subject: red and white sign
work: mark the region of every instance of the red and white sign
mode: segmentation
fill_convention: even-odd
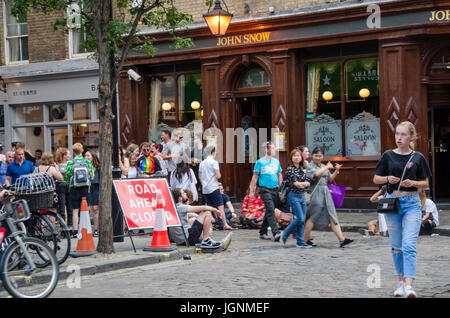
[[[123,212],[127,223],[130,230],[137,229],[153,228],[155,223],[155,219],[157,204],[157,191],[161,190],[163,201],[163,207],[165,214],[167,227],[182,226],[166,180],[167,179],[131,179],[129,180],[114,180],[113,183]]]

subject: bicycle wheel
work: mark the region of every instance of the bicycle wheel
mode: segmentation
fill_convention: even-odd
[[[56,286],[59,278],[59,265],[55,255],[51,248],[39,239],[33,238],[23,238],[24,250],[16,241],[8,246],[1,259],[1,275],[5,289],[14,297],[19,298],[42,298],[47,297],[52,293]],[[35,266],[35,261],[41,262],[41,255],[45,255],[45,258],[49,260],[49,267],[45,270],[38,268],[32,269],[33,265],[28,262],[25,253],[27,253]]]
[[[41,215],[36,213],[31,213],[30,219],[26,223],[27,232],[28,236],[40,239],[42,241],[50,247],[54,251],[56,251],[57,244],[57,240],[54,234],[56,232],[51,222],[45,215]],[[42,262],[35,262],[36,266],[40,268],[47,267],[45,266],[49,265],[50,260],[45,258],[45,255],[42,255]]]
[[[53,217],[55,221],[51,220],[51,221],[54,226],[54,231],[55,229],[54,235],[56,238],[56,243],[54,251],[58,260],[59,264],[64,263],[67,259],[70,253],[71,249],[71,238],[70,231],[63,218],[57,213],[52,211],[48,211],[47,216]]]

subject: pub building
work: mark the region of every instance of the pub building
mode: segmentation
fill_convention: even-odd
[[[310,150],[317,146],[325,148],[325,160],[344,164],[336,183],[346,186],[347,190],[343,208],[363,209],[369,206],[368,199],[378,188],[373,183],[374,168],[383,152],[395,147],[394,130],[397,123],[408,120],[416,125],[419,135],[416,150],[422,152],[429,161],[433,176],[430,181],[430,193],[438,203],[450,198],[449,148],[450,122],[450,1],[431,1],[402,0],[379,2],[371,6],[367,3],[347,3],[319,10],[292,11],[270,16],[234,19],[224,36],[213,36],[205,23],[194,24],[182,35],[192,38],[195,46],[187,49],[170,50],[170,34],[145,30],[140,31],[156,38],[157,53],[154,57],[132,54],[127,61],[127,67],[142,75],[142,81],[131,81],[124,70],[119,82],[121,144],[126,145],[129,141],[159,140],[163,128],[186,128],[194,135],[194,127],[219,128],[223,136],[203,136],[206,142],[222,142],[218,155],[225,191],[236,200],[243,200],[251,178],[254,161],[253,143],[259,144],[267,138],[263,132],[257,139],[226,134],[227,128],[257,129],[267,128],[269,139],[275,140],[283,170],[289,165],[289,152],[296,146],[307,145]],[[239,153],[245,154],[245,163],[236,163]]]

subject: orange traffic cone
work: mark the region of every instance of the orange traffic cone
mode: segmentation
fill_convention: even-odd
[[[79,229],[77,234],[78,240],[76,250],[69,254],[73,257],[89,256],[95,254],[96,250],[93,238],[92,228],[91,226],[88,206],[87,201],[85,197],[82,198],[80,213]]]
[[[142,249],[145,251],[160,252],[168,252],[177,249],[171,245],[168,234],[166,222],[165,214],[163,206],[163,202],[162,195],[160,189],[157,192],[157,204],[154,229],[152,241],[150,247]]]

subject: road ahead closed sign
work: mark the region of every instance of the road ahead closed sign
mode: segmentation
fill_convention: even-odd
[[[154,227],[157,202],[156,196],[157,190],[161,190],[163,201],[163,205],[166,218],[166,223],[168,227],[181,225],[166,179],[132,179],[128,180],[114,180],[113,183],[123,212],[130,230],[152,228]]]

